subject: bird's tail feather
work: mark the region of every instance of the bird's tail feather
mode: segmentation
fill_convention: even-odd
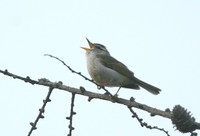
[[[137,84],[146,90],[155,95],[159,94],[161,90],[161,89],[158,88],[143,81],[135,77],[134,76],[134,80],[136,83]]]

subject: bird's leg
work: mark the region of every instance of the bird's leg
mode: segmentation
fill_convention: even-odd
[[[118,96],[118,93],[121,88],[121,86],[120,86],[114,96]]]
[[[111,95],[112,97],[112,95],[107,89],[106,90],[104,86],[100,86],[101,88],[99,89],[102,89],[107,92],[103,93],[106,95]]]
[[[103,93],[106,95],[108,95],[112,96],[112,94],[104,87],[106,86],[97,85],[97,89],[100,89],[98,90],[102,89],[107,92]]]

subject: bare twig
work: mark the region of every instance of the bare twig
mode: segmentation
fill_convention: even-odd
[[[75,128],[72,126],[73,116],[74,114],[75,116],[76,112],[74,112],[74,105],[75,97],[75,93],[72,93],[71,104],[70,116],[65,118],[71,121],[70,122],[70,123],[68,127],[69,127],[69,132],[68,136],[72,136],[72,132]]]
[[[52,94],[53,88],[51,87],[49,87],[49,91],[46,97],[43,101],[43,105],[42,106],[39,110],[39,113],[34,123],[32,122],[30,123],[31,127],[31,129],[28,134],[28,136],[30,136],[31,135],[33,130],[37,129],[37,127],[36,126],[39,120],[39,119],[43,119],[44,117],[44,115],[43,115],[45,111],[45,107],[47,103],[51,101],[50,98],[51,92]]]
[[[131,116],[134,118],[136,118],[139,123],[140,123],[141,127],[145,127],[144,126],[149,129],[156,129],[164,132],[168,135],[166,136],[171,136],[167,133],[169,132],[167,131],[162,128],[156,127],[158,126],[153,126],[149,125],[145,122],[143,122],[143,119],[139,118],[139,117],[136,112],[135,113],[131,107],[128,107],[128,108],[133,115]]]
[[[59,61],[65,66],[73,73],[77,74],[82,77],[86,80],[90,82],[91,82],[96,85],[98,89],[102,89],[101,88],[105,91],[106,91],[106,94],[108,94],[112,97],[114,98],[114,96],[104,87],[99,85],[95,82],[93,81],[95,80],[92,80],[82,74],[80,73],[82,72],[78,72],[74,70],[69,66],[62,60],[59,58],[49,54],[45,54],[44,56],[48,56],[55,59]]]

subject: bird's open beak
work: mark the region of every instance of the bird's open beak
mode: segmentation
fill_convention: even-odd
[[[86,40],[87,40],[90,47],[91,48],[81,47],[81,48],[87,51],[89,51],[93,49],[94,48],[94,44],[92,42],[91,43],[87,37]]]

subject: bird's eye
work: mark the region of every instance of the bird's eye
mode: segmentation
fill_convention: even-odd
[[[95,45],[96,49],[100,50],[105,51],[107,52],[106,47],[100,44],[95,44],[96,46]]]
[[[102,50],[98,45],[96,48]]]

